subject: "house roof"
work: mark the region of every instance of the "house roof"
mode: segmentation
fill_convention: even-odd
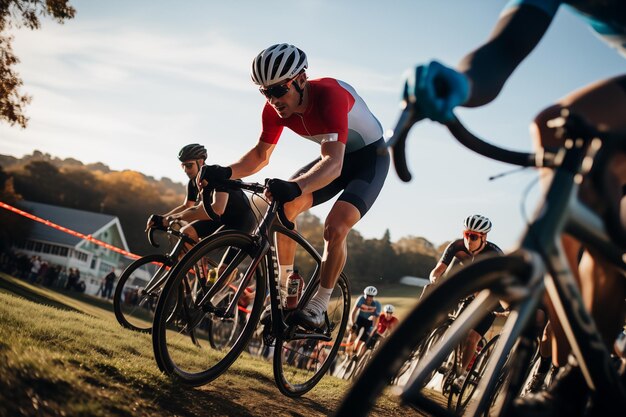
[[[29,201],[20,201],[17,205],[24,210],[36,216],[72,230],[88,235],[93,234],[116,220],[116,216],[68,208]],[[79,238],[38,222],[33,222],[31,231],[29,235],[30,239],[46,241],[74,247],[84,239]]]

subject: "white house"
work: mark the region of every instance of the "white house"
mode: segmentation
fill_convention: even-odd
[[[118,277],[125,266],[131,261],[118,253],[76,236],[38,222],[33,222],[29,235],[15,245],[15,249],[30,256],[38,255],[52,265],[60,265],[67,270],[71,268],[78,268],[86,286],[86,293],[95,294],[100,286],[103,277],[114,268]],[[41,218],[74,231],[87,235],[116,247],[129,251],[127,243],[119,220],[116,216],[27,201],[21,201],[18,205],[21,209]]]

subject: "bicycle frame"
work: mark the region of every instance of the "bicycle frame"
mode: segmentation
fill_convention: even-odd
[[[196,244],[189,237],[182,233],[170,229],[166,232],[173,235],[179,239],[174,247],[167,255],[168,258],[174,262],[178,261],[178,256],[183,249],[185,244]],[[161,270],[165,269],[170,267],[172,265],[161,265],[157,271],[154,275],[159,277],[159,279],[153,281],[152,279],[149,281],[144,290],[145,293],[151,293],[155,288],[160,288],[167,278],[169,274],[160,274]],[[150,242],[152,242],[152,238],[149,238]]]
[[[493,355],[498,360],[491,360],[476,392],[493,392],[501,369],[507,360],[507,356],[519,338],[526,335],[534,317],[534,313],[546,291],[554,306],[582,372],[590,388],[602,395],[604,401],[613,401],[614,407],[625,407],[626,394],[615,369],[611,364],[609,353],[589,312],[585,309],[581,295],[568,264],[560,241],[562,233],[569,233],[586,246],[599,251],[608,262],[625,272],[624,252],[612,242],[602,218],[579,201],[578,193],[582,176],[589,173],[588,161],[595,158],[601,146],[600,138],[584,136],[580,139],[568,139],[555,158],[556,167],[549,189],[534,218],[521,238],[519,248],[515,253],[526,258],[525,262],[531,266],[531,273],[526,276],[511,276],[512,280],[501,285],[502,291],[483,290],[455,322],[448,333],[449,337],[437,344],[432,353],[425,358],[415,371],[401,396],[404,401],[429,407],[418,396],[422,381],[451,348],[456,343],[474,326],[483,313],[488,311],[501,299],[511,302],[514,307],[506,321]],[[475,415],[489,406],[489,396],[483,396],[468,408],[468,415]],[[606,167],[598,166],[602,173]],[[496,272],[509,272],[505,269]]]
[[[324,341],[331,341],[330,337],[325,334],[295,333],[295,327],[285,323],[282,306],[280,300],[280,281],[277,271],[278,265],[276,253],[275,233],[283,234],[305,249],[317,263],[312,278],[304,288],[296,310],[301,309],[312,297],[320,281],[321,257],[312,245],[294,228],[292,223],[288,221],[282,212],[282,203],[273,200],[269,205],[261,221],[252,235],[254,242],[254,248],[253,261],[246,270],[233,298],[233,300],[237,300],[248,285],[260,264],[265,269],[269,288],[272,323],[271,334],[284,340],[309,339],[316,339]],[[211,298],[227,284],[227,279],[246,254],[239,251],[219,276],[216,282],[199,303],[205,311],[215,313],[222,317],[233,318],[237,303],[233,301],[227,306],[225,311],[219,311],[210,302]],[[246,189],[256,192],[262,192],[264,188],[260,185],[243,183],[236,181],[224,181],[224,185]],[[263,260],[267,260],[263,266]]]

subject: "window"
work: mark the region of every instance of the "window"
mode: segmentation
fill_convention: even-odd
[[[31,252],[34,248],[34,242],[30,240],[26,242],[26,248],[27,250],[31,250]]]
[[[69,252],[68,248],[64,247],[60,247],[60,253],[59,251],[60,256],[68,257],[68,252]]]
[[[96,258],[92,259],[90,268],[93,269],[95,269],[96,265],[96,259],[94,259]]]
[[[34,242],[34,246],[33,250],[37,252],[41,252],[42,248],[42,243],[40,242]]]
[[[42,252],[45,253],[50,253],[51,249],[51,245],[49,244],[43,244]]]
[[[56,245],[51,245],[51,254],[56,255],[58,255],[60,250],[60,247]]]

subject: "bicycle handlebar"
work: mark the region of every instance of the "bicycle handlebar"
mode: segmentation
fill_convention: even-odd
[[[452,135],[464,146],[475,152],[494,160],[524,167],[553,167],[555,163],[555,154],[547,152],[539,153],[531,153],[512,151],[491,144],[479,138],[467,130],[463,124],[455,117],[445,125]],[[424,119],[416,102],[410,102],[405,90],[404,98],[402,102],[402,111],[390,138],[387,142],[387,146],[391,148],[395,170],[402,181],[406,182],[410,181],[412,177],[407,165],[405,147],[408,134],[414,124]]]
[[[265,185],[258,183],[251,183],[245,182],[238,180],[220,180],[217,185],[220,187],[240,189],[247,190],[259,194],[263,193],[267,187]],[[284,204],[278,201],[274,200],[271,204],[276,204],[276,209],[280,222],[286,227],[292,231],[295,227],[294,223],[289,220],[286,216],[284,212]]]
[[[153,235],[155,230],[166,230],[165,228],[152,226],[146,229],[147,238],[151,246],[156,247],[154,248],[159,248],[160,246],[154,239]]]

